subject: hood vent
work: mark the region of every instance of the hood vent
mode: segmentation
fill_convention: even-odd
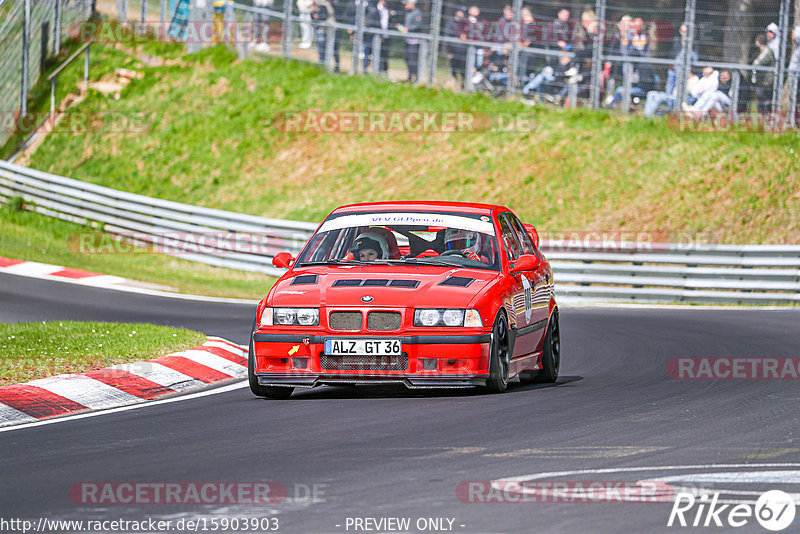
[[[318,281],[318,275],[301,275],[296,277],[292,280],[291,285],[301,285],[316,284]]]
[[[448,286],[467,287],[477,279],[471,278],[455,276],[451,276],[444,280],[438,285]]]
[[[421,281],[416,280],[400,280],[378,279],[368,279],[364,280],[356,279],[340,279],[333,282],[333,287],[382,287],[405,288],[412,289],[418,287]]]

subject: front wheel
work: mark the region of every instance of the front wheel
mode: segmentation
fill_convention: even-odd
[[[497,317],[493,326],[490,353],[490,375],[487,380],[486,387],[487,391],[493,393],[502,393],[507,389],[509,378],[510,359],[508,329],[507,320],[504,313],[500,312]]]
[[[558,311],[554,310],[544,341],[542,361],[542,370],[534,377],[534,382],[543,383],[555,383],[559,374],[561,354],[560,347],[560,337],[559,318]]]
[[[254,343],[251,335],[248,358],[248,379],[251,392],[258,397],[264,397],[278,399],[288,399],[293,392],[294,387],[270,386],[263,386],[258,383],[258,379],[254,372],[255,364]]]

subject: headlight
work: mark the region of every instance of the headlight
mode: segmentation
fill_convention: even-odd
[[[471,327],[482,327],[483,325],[480,316],[476,310],[452,309],[416,309],[414,317],[414,326],[433,327],[437,326],[454,327],[460,327],[464,326]]]
[[[319,324],[319,310],[316,308],[273,308],[272,313],[274,325],[290,325],[315,326]],[[262,315],[262,325],[265,324]]]

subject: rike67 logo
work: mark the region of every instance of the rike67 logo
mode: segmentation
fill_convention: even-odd
[[[693,494],[681,492],[676,494],[668,521],[667,526],[696,527],[700,526],[707,527],[711,526],[739,528],[748,524],[754,519],[765,529],[771,531],[780,531],[786,529],[794,520],[796,513],[796,506],[792,496],[785,492],[778,490],[772,490],[764,493],[760,496],[754,505],[742,503],[736,504],[719,502],[719,492],[710,497],[706,494],[696,498]]]

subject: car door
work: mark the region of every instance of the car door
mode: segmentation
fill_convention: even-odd
[[[510,323],[515,330],[515,340],[512,358],[526,355],[535,351],[539,339],[532,326],[534,322],[533,309],[533,292],[534,286],[532,282],[533,272],[521,272],[511,275],[513,287],[511,292],[504,302]],[[505,212],[497,216],[505,251],[510,269],[514,267],[516,261],[524,252],[523,244],[514,226],[512,213]]]
[[[536,349],[545,335],[549,312],[549,305],[552,294],[551,276],[549,266],[538,250],[524,226],[515,215],[508,213],[508,217],[511,225],[514,229],[524,254],[531,254],[537,256],[540,261],[537,268],[525,273],[531,285],[531,299],[530,304],[526,301],[526,313],[529,305],[531,317],[528,327],[531,331],[530,336],[531,340],[535,340]]]

